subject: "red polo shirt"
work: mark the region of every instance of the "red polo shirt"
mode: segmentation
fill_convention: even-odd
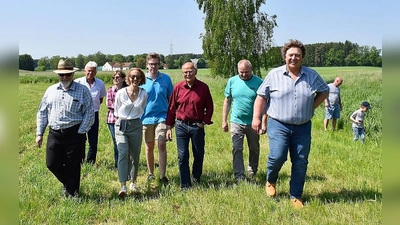
[[[175,119],[186,121],[202,121],[206,124],[212,124],[211,118],[212,118],[214,107],[212,97],[208,85],[201,81],[196,79],[191,87],[188,86],[186,80],[182,81],[175,85],[171,97],[168,108],[168,112],[166,121],[166,125],[174,126],[175,122]]]

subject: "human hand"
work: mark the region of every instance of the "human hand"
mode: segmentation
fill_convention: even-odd
[[[37,136],[35,142],[37,147],[40,148],[42,144],[43,140],[43,136]]]
[[[168,129],[166,133],[166,141],[172,141],[172,130],[170,129]]]
[[[222,128],[223,132],[227,132],[229,130],[228,125],[228,123],[226,122],[222,122]]]

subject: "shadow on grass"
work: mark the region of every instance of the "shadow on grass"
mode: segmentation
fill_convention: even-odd
[[[323,192],[319,194],[316,196],[308,196],[312,198],[315,197],[323,202],[327,204],[333,203],[344,202],[354,203],[355,202],[362,202],[366,201],[377,202],[381,202],[382,198],[382,193],[380,193],[376,191],[371,189],[361,190],[348,190],[344,188],[343,188],[338,192]]]

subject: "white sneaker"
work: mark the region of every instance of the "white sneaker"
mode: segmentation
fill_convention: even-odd
[[[126,186],[122,186],[118,194],[120,198],[121,197],[125,197],[127,194],[127,190]]]
[[[131,182],[130,185],[130,191],[133,192],[137,191],[137,188],[134,182]]]

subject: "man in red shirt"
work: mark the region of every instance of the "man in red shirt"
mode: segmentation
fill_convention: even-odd
[[[191,139],[194,160],[192,170],[193,182],[199,183],[202,174],[204,154],[205,136],[204,125],[209,125],[213,123],[211,120],[214,110],[212,97],[208,85],[196,78],[197,69],[192,62],[187,62],[182,67],[182,72],[184,80],[174,86],[168,108],[168,112],[166,121],[167,129],[166,135],[168,140],[172,140],[172,133],[171,129],[175,126],[175,130],[177,142],[179,170],[180,174],[180,186],[182,189],[189,188],[192,184],[190,177],[189,160],[189,142]]]

